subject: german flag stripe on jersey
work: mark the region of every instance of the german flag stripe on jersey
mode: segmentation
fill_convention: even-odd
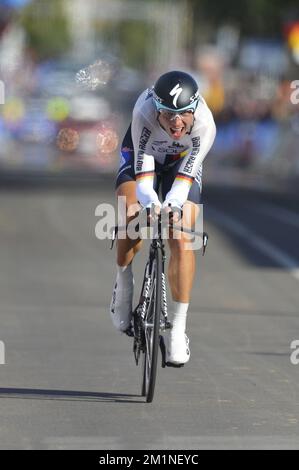
[[[188,149],[178,154],[168,154],[166,155],[165,164],[168,164],[172,162],[177,161],[182,158],[183,158],[188,154],[189,150]]]
[[[184,174],[177,174],[176,178],[174,179],[177,181],[184,181],[190,184],[192,184],[194,180],[194,177],[191,177]]]
[[[146,178],[153,178],[154,176],[154,171],[150,171],[146,172],[138,173],[136,176],[136,180],[138,180]]]

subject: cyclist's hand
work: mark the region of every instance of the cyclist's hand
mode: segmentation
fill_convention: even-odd
[[[147,221],[149,224],[153,224],[158,218],[161,212],[161,208],[159,205],[153,204],[151,206],[146,208],[147,214]]]
[[[163,207],[163,212],[168,215],[166,216],[169,218],[169,222],[172,223],[177,223],[182,217],[182,211],[181,207],[174,205],[170,203],[164,203],[162,207]]]
[[[129,206],[128,205],[127,212],[127,217],[133,218],[137,218],[142,210],[142,207],[138,202],[133,204]]]
[[[139,214],[142,225],[146,223],[147,226],[153,225],[157,220],[159,215],[161,212],[161,208],[159,205],[152,203],[145,207],[143,207]]]

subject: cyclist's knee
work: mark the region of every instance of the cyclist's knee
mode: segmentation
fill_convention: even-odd
[[[136,191],[136,181],[129,181],[124,183],[123,183],[118,187],[116,191],[116,195],[118,199],[118,210],[126,210],[126,217],[127,223],[134,219],[136,213],[140,211],[140,206],[137,200]]]
[[[134,240],[127,238],[126,239],[122,239],[118,240],[117,259],[117,264],[120,266],[125,266],[129,264],[133,259],[142,246],[142,240],[138,239]]]
[[[135,256],[138,252],[139,252],[142,247],[142,240],[140,239],[138,240],[137,240],[133,247],[133,250]]]
[[[182,256],[185,252],[185,245],[186,241],[181,235],[181,237],[177,239],[175,238],[170,238],[168,241],[170,250],[172,255],[178,256]]]

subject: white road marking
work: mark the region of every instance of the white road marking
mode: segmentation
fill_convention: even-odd
[[[208,211],[210,219],[221,225],[231,232],[236,234],[239,237],[245,240],[251,246],[270,258],[283,267],[299,282],[299,260],[293,258],[271,243],[258,235],[253,231],[246,227],[240,222],[234,218],[225,214],[210,206]]]
[[[97,450],[102,449],[117,450],[125,448],[121,444],[121,440],[117,437],[95,436],[62,436],[60,437],[55,436],[45,438],[41,443],[42,448],[61,450]]]
[[[226,431],[226,433],[230,432],[232,435],[208,436],[160,436],[159,441],[155,441],[145,447],[147,449],[188,449],[192,450],[227,449],[283,449],[299,449],[298,437],[293,435],[287,436],[272,436],[261,434],[253,436],[254,435],[238,435],[238,427],[232,427],[230,431]],[[255,430],[257,422],[248,422],[248,426]],[[263,426],[267,423],[263,421],[258,425]]]
[[[299,215],[292,211],[272,204],[259,204],[254,207],[254,209],[258,212],[267,215],[269,215],[283,223],[294,226],[294,227],[299,228]]]

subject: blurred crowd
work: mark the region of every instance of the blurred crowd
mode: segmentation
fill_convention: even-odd
[[[222,54],[214,48],[208,48],[198,55],[195,71],[198,75],[202,93],[213,113],[217,124],[217,138],[212,152],[217,156],[216,165],[234,165],[259,169],[263,169],[285,175],[295,173],[299,174],[299,153],[297,149],[297,144],[299,136],[299,91],[296,93],[295,74],[292,79],[288,78],[288,68],[283,72],[275,70],[253,70],[245,66],[228,64]]]
[[[14,20],[15,11],[1,3],[0,25],[0,78],[4,86],[4,103],[0,105],[0,168],[34,168],[58,171],[65,168],[90,169],[108,172],[114,171],[118,163],[118,150],[120,141],[130,118],[130,112],[138,93],[149,85],[150,70],[142,71],[127,67],[117,56],[94,57],[92,63],[80,63],[73,57],[67,56],[38,60],[35,50],[26,42],[26,34],[20,23]],[[299,104],[291,98],[295,91],[293,85],[299,67],[291,63],[285,45],[262,42],[249,43],[238,47],[238,54],[230,57],[220,44],[198,47],[189,63],[184,65],[198,80],[201,92],[215,116],[217,127],[217,136],[213,149],[215,165],[234,166],[257,169],[287,175],[299,174],[299,159],[297,142],[299,137]],[[26,0],[4,0],[10,2],[26,3]]]

